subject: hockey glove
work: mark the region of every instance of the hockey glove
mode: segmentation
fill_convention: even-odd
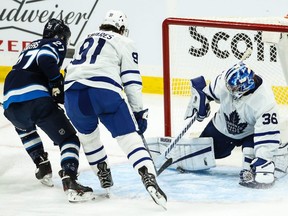
[[[203,76],[202,76],[192,79],[191,80],[191,92],[192,96],[189,103],[185,113],[184,119],[186,119],[192,117],[197,111],[197,119],[198,121],[202,121],[207,117],[209,116],[210,112],[210,105],[205,93],[204,94],[203,90],[206,85],[206,84],[205,80]]]
[[[244,184],[249,184],[255,182],[255,174],[251,171],[253,170],[248,170],[244,169],[240,171],[240,180],[239,184],[243,186],[247,186]]]
[[[140,135],[144,133],[146,131],[147,127],[148,111],[148,109],[144,109],[146,110],[143,110],[139,112],[135,112],[133,113],[137,122],[138,126],[138,131],[136,132]]]
[[[56,79],[52,80],[49,82],[49,86],[51,89],[51,94],[53,98],[56,103],[64,104],[64,79],[61,73]]]
[[[239,184],[246,187],[260,189],[264,189],[269,188],[273,186],[275,181],[274,176],[274,171],[275,167],[273,162],[272,161],[268,161],[261,158],[255,158],[252,162],[250,166],[251,167],[250,171],[245,169],[240,172],[240,180]]]

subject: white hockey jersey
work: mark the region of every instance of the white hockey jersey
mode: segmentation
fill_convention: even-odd
[[[254,92],[242,97],[237,100],[233,100],[231,95],[226,87],[225,80],[225,73],[222,73],[213,81],[203,89],[206,95],[214,99],[214,101],[220,104],[219,110],[212,119],[214,125],[219,131],[229,137],[236,139],[240,139],[252,134],[254,134],[254,141],[255,145],[254,149],[255,153],[259,148],[258,157],[267,158],[271,158],[271,151],[278,148],[280,141],[280,134],[278,122],[278,111],[274,95],[270,87],[266,86],[264,80],[262,83]]]
[[[71,87],[74,82],[78,82],[84,85],[92,87],[108,89],[117,92],[121,95],[123,88],[133,112],[137,112],[143,110],[142,93],[142,79],[138,67],[138,54],[136,49],[132,40],[117,33],[110,31],[98,31],[90,34],[76,45],[75,49],[75,53],[72,60],[66,69],[65,84],[65,90]]]

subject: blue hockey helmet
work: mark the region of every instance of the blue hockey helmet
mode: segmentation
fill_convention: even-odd
[[[57,38],[61,39],[67,44],[71,35],[71,32],[69,27],[65,24],[63,20],[60,20],[52,18],[46,24],[43,31],[43,38]]]
[[[250,90],[254,89],[255,87],[254,75],[255,75],[254,71],[248,67],[245,63],[241,62],[237,64],[236,64],[232,67],[226,72],[225,77],[226,86],[229,91],[234,99],[236,100],[243,96],[243,94],[244,94]]]

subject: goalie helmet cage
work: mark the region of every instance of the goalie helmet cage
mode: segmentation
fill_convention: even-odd
[[[286,119],[288,115],[287,111],[288,97],[287,83],[288,63],[288,39],[287,35],[288,31],[288,26],[281,24],[279,19],[259,18],[233,18],[216,20],[178,18],[168,18],[163,21],[162,27],[163,64],[164,108],[164,132],[165,136],[173,136],[177,134],[184,125],[184,114],[190,99],[190,79],[203,75],[208,82],[222,72],[240,61],[246,50],[253,50],[244,62],[248,64],[254,71],[265,79],[270,85],[273,90],[279,108],[281,121],[283,115]],[[198,134],[204,127],[206,123],[199,124],[195,126]],[[211,118],[218,107],[214,105],[210,117]],[[286,58],[286,62],[282,60]]]

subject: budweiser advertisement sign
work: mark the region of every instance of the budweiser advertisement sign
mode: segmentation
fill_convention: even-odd
[[[83,4],[78,0],[17,0],[2,0],[0,10],[0,32],[3,31],[14,30],[13,33],[14,35],[15,29],[21,36],[21,32],[23,34],[35,35],[30,38],[39,38],[42,34],[43,28],[45,24],[49,19],[53,18],[62,19],[68,24],[71,29],[72,33],[70,45],[74,46],[77,42],[87,23],[97,5],[98,0],[85,0],[85,4]],[[7,41],[3,41],[2,37],[2,43],[8,43]],[[1,43],[1,37],[0,39],[0,45]],[[0,46],[0,52],[1,50],[1,44]]]

